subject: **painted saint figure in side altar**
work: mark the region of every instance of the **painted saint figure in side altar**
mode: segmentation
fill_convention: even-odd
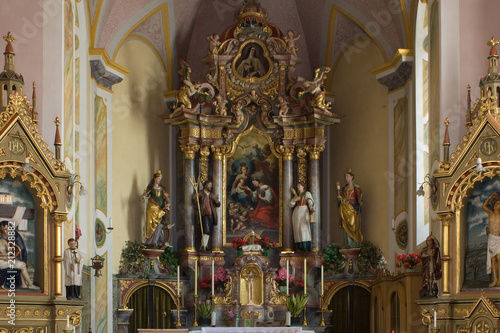
[[[342,188],[342,193],[341,191],[339,183],[337,183],[337,187],[338,193],[337,197],[339,205],[339,212],[341,219],[341,228],[343,228],[345,233],[345,245],[349,247],[358,247],[359,243],[363,241],[363,236],[361,232],[361,219],[360,215],[363,202],[361,187],[354,183],[355,174],[350,169],[344,174],[346,183]]]
[[[198,209],[198,212],[201,217],[197,217],[201,224],[202,229],[201,250],[207,251],[210,236],[212,232],[213,226],[217,225],[217,208],[221,206],[218,196],[212,193],[212,189],[213,183],[210,181],[206,181],[203,185],[203,190],[193,195],[193,202]]]
[[[485,200],[482,207],[488,215],[488,225],[486,229],[486,234],[488,235],[487,252],[487,273],[489,274],[493,273],[493,281],[489,286],[491,287],[500,286],[500,193],[493,193]]]
[[[255,177],[252,181],[253,186],[256,188],[253,192],[248,186],[246,190],[252,192],[252,201],[257,204],[255,208],[249,215],[250,221],[260,223],[262,226],[270,228],[277,228],[279,224],[278,218],[279,210],[278,212],[279,204],[278,199],[272,187],[261,182],[260,179]]]
[[[290,208],[294,208],[292,216],[293,233],[294,237],[296,250],[301,251],[310,252],[312,249],[311,226],[310,228],[311,218],[311,214],[315,212],[314,201],[310,192],[305,190],[305,184],[301,182],[298,182],[297,186],[298,194],[292,187],[292,192],[294,196],[289,203]]]
[[[157,170],[141,198],[141,200],[147,200],[146,215],[146,245],[150,246],[163,248],[170,245],[169,244],[171,237],[170,230],[173,226],[173,224],[167,223],[166,214],[170,209],[170,200],[167,191],[160,183],[162,179],[162,175],[161,170]]]

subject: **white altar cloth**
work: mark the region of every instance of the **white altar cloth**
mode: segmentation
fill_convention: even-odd
[[[302,330],[302,327],[202,327],[201,332],[200,330],[196,331],[192,331],[189,333],[223,333],[227,332],[234,333],[314,333],[314,331],[306,330]]]

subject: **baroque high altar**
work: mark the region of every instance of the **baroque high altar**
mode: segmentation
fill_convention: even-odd
[[[287,297],[279,292],[275,279],[277,270],[289,264],[296,276],[303,277],[310,275],[309,282],[304,290],[309,295],[308,306],[320,307],[319,274],[323,259],[317,252],[328,244],[321,244],[322,225],[327,221],[321,221],[320,157],[326,143],[325,128],[340,122],[340,117],[332,112],[323,84],[330,69],[326,67],[317,68],[313,77],[306,78],[295,74],[295,64],[302,62],[294,42],[300,37],[289,31],[285,34],[269,22],[267,14],[258,2],[248,1],[238,13],[235,25],[219,34],[208,36],[208,54],[204,61],[209,67],[205,82],[196,81],[188,63],[181,59],[179,73],[181,83],[170,115],[164,118],[165,123],[180,128],[179,144],[183,155],[183,216],[184,230],[184,248],[180,249],[184,274],[190,276],[190,288],[183,288],[181,303],[190,306],[199,295],[193,296],[194,265],[200,265],[200,277],[210,276],[212,262],[215,270],[230,263],[228,270],[229,281],[223,293],[212,298],[218,310],[231,306],[239,307],[241,313],[255,313],[259,321],[272,319],[277,310],[284,317]],[[298,182],[305,184],[315,204],[310,226],[311,239],[309,250],[296,253],[290,201]],[[222,206],[218,209],[209,244],[203,244],[197,212],[200,208],[192,198],[200,191],[207,180],[213,183],[212,191],[220,200]],[[231,248],[235,239],[252,240],[268,237],[275,247],[269,256],[263,255],[261,248],[244,247],[245,252],[237,253]],[[210,249],[210,253],[197,251],[204,245]],[[122,296],[127,294],[128,285],[121,290]],[[253,191],[257,204],[250,202]],[[126,305],[126,298],[121,298],[121,305]]]

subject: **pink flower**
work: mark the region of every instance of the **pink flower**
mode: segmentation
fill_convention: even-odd
[[[404,265],[405,268],[410,268],[410,263],[409,262],[405,262]]]

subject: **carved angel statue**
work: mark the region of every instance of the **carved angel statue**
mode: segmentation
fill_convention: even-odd
[[[315,78],[311,81],[304,81],[303,85],[306,90],[298,94],[298,98],[302,105],[306,102],[304,101],[311,99],[311,106],[322,110],[326,112],[330,113],[330,102],[325,102],[325,96],[326,92],[323,85],[327,73],[331,71],[329,67],[320,67],[315,70]]]
[[[280,102],[276,105],[279,107],[279,117],[281,117],[287,114],[289,109],[288,103],[284,97],[283,96],[279,96],[278,98],[278,102]]]
[[[295,46],[295,41],[299,39],[301,35],[300,33],[297,37],[294,37],[294,34],[292,30],[289,30],[287,36],[284,36],[283,38],[286,42],[288,47],[287,48],[290,53],[295,56],[297,56],[298,47]]]
[[[214,97],[215,92],[213,88],[209,83],[191,82],[190,76],[191,72],[190,66],[183,60],[179,60],[179,64],[180,68],[178,72],[184,84],[178,91],[176,97],[176,104],[174,107],[174,112],[170,116],[171,118],[174,117],[184,110],[193,112],[191,98],[195,99],[202,102],[207,101],[211,102],[213,95]]]
[[[219,39],[219,35],[217,34],[212,34],[207,37],[207,39],[209,42],[209,54],[218,54],[218,48],[220,44]]]
[[[215,109],[216,113],[222,116],[227,116],[227,109],[226,107],[227,101],[222,95],[218,93],[215,97],[214,103],[216,107]]]

